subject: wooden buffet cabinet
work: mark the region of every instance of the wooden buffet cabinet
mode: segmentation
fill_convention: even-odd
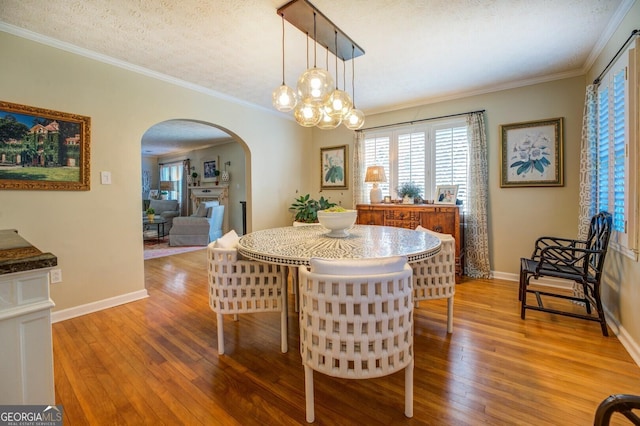
[[[420,225],[425,228],[441,233],[450,234],[455,238],[456,252],[456,281],[459,281],[464,272],[464,215],[460,213],[461,207],[450,205],[424,204],[358,204],[356,208],[358,213],[357,224],[392,226],[413,229]]]

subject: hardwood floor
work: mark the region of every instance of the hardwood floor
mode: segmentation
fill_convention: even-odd
[[[305,424],[304,376],[298,349],[298,325],[291,295],[289,307],[289,353],[281,354],[278,313],[241,315],[238,322],[225,318],[225,356],[217,353],[216,320],[208,305],[206,251],[199,251],[144,261],[149,298],[65,321],[53,325],[56,403],[64,406],[64,425],[164,424],[281,425]],[[602,337],[598,323],[528,311],[526,320],[520,320],[516,283],[497,280],[467,280],[457,286],[454,307],[454,332],[446,334],[446,301],[424,301],[414,314],[415,329],[414,418],[404,417],[404,372],[373,380],[341,380],[314,373],[316,424],[364,425],[414,424],[443,425],[591,425],[596,406],[612,393],[640,394],[640,368],[635,364],[616,337]]]

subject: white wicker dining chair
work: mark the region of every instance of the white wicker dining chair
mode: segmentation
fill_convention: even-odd
[[[405,257],[396,257],[388,259],[347,259],[335,260],[311,259],[309,269],[303,265],[299,269],[300,321],[300,350],[305,373],[306,420],[311,423],[315,420],[313,374],[314,370],[333,377],[352,379],[364,379],[384,376],[405,369],[405,416],[413,417],[413,331],[412,270]]]
[[[437,255],[427,259],[412,264],[413,272],[413,290],[415,307],[418,307],[419,301],[437,299],[447,299],[447,332],[452,334],[453,328],[453,307],[455,291],[455,240],[451,235],[447,234],[438,233],[419,226],[415,230],[426,232],[440,239],[441,241],[441,250]]]
[[[288,351],[287,330],[287,308],[286,277],[284,267],[250,260],[238,259],[237,244],[237,235],[233,230],[228,234],[209,244],[207,249],[208,257],[209,304],[211,308],[217,315],[218,352],[224,355],[224,333],[223,314],[232,314],[237,321],[237,314],[264,312],[281,312],[281,350],[284,354]]]

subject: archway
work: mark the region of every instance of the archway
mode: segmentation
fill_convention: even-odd
[[[196,187],[216,187],[215,180],[204,176],[205,163],[209,164],[213,162],[218,170],[226,171],[230,179],[226,182],[217,181],[220,186],[228,185],[228,198],[225,209],[225,232],[234,228],[239,234],[244,229],[250,229],[250,224],[246,223],[250,218],[245,209],[246,203],[250,196],[250,152],[246,143],[230,130],[209,122],[186,119],[173,119],[158,123],[150,127],[144,134],[141,141],[142,199],[143,207],[151,190],[159,190],[161,165],[172,164],[181,164],[187,159],[191,169],[184,173],[183,189],[172,194],[180,197],[181,215],[187,215],[195,213],[190,203]],[[193,173],[197,174],[197,178],[193,180],[186,178]]]

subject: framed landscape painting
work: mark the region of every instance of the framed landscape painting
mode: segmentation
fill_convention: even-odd
[[[347,144],[342,146],[326,147],[320,149],[321,161],[320,167],[321,171],[321,189],[347,189],[348,176],[347,161],[348,148]]]
[[[501,187],[548,186],[563,186],[563,117],[544,120],[517,123],[500,126],[501,146]]]
[[[62,190],[81,191],[90,189],[90,118],[85,116],[0,101],[0,189],[33,190]]]

